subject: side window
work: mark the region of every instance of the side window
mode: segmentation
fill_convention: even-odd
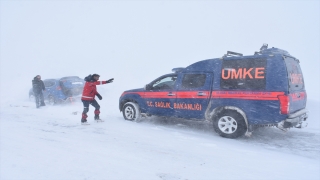
[[[45,88],[46,87],[51,87],[56,83],[53,81],[44,81]]]
[[[182,83],[182,88],[189,89],[197,88],[202,87],[203,87],[206,81],[206,74],[186,74],[183,76]]]
[[[177,75],[172,75],[174,76],[170,76],[159,79],[155,82],[151,84],[152,90],[167,90],[174,89],[174,85],[177,78]]]
[[[78,78],[77,78],[73,80],[72,80],[71,84],[73,85],[77,85],[84,86],[84,81],[82,79]]]

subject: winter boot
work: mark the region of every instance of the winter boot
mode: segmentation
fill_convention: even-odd
[[[40,108],[40,102],[36,102],[36,108]]]
[[[94,115],[94,120],[101,120],[99,116],[100,112],[99,110],[95,110],[94,112],[95,116]]]
[[[81,123],[86,123],[87,121],[86,117],[87,119],[88,116],[86,115],[88,114],[82,113]]]
[[[95,115],[94,118],[94,120],[101,120],[99,116],[100,115]]]

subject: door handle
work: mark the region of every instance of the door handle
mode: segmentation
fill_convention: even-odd
[[[171,92],[170,93],[169,91],[168,96],[175,96],[177,94],[175,94]]]
[[[197,95],[200,96],[205,96],[208,95],[204,92],[198,92]]]

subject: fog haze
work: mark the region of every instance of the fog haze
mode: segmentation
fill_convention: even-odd
[[[319,93],[320,85],[320,1],[149,1],[10,1],[0,0],[0,179],[121,179],[176,180],[187,179],[191,180],[206,179],[259,179],[318,180],[320,176],[320,97]],[[228,50],[250,55],[259,50],[263,43],[288,51],[293,56],[299,59],[304,76],[305,85],[308,96],[307,107],[309,111],[308,127],[301,129],[293,128],[286,132],[280,131],[277,127],[261,128],[254,131],[252,137],[241,137],[235,140],[223,138],[214,132],[212,123],[178,119],[144,118],[138,123],[124,120],[118,106],[118,101],[122,92],[129,89],[140,88],[160,76],[171,72],[171,68],[184,67],[201,60],[222,57]],[[101,107],[101,117],[105,122],[99,123],[93,122],[93,108],[88,112],[90,126],[81,125],[80,120],[83,107],[82,102],[36,108],[34,103],[28,99],[28,92],[31,87],[31,81],[38,73],[44,79],[77,76],[82,78],[93,73],[100,73],[100,80],[115,78],[113,83],[97,87],[103,98],[99,103]]]
[[[19,85],[23,94],[31,85],[31,79],[38,74],[42,75],[43,79],[72,75],[77,75],[83,78],[89,74],[96,73],[100,74],[102,79],[114,77],[116,85],[112,88],[120,91],[115,96],[120,95],[123,90],[141,87],[157,77],[170,72],[173,67],[184,67],[199,60],[222,57],[228,50],[250,55],[259,50],[263,43],[268,43],[270,47],[276,47],[287,50],[290,54],[300,59],[302,69],[305,77],[306,87],[309,97],[318,99],[319,80],[314,83],[313,79],[319,78],[320,46],[320,1],[283,1],[279,2],[271,1],[190,1],[186,2],[176,1],[171,2],[165,1],[40,1],[1,1],[1,92]]]

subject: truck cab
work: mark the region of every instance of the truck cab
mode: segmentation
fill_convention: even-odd
[[[143,88],[124,91],[119,100],[119,108],[123,115],[124,119],[133,121],[138,120],[143,116],[147,117],[152,115],[156,116],[173,117],[196,120],[207,120],[213,122],[213,127],[220,136],[230,138],[236,138],[245,134],[250,136],[255,126],[275,126],[285,131],[292,127],[303,127],[308,116],[308,111],[305,109],[306,105],[306,93],[301,69],[299,65],[300,61],[294,57],[290,55],[287,51],[276,48],[267,48],[267,45],[263,45],[254,55],[244,56],[242,54],[229,51],[223,57],[198,61],[184,68],[174,68],[172,73],[164,75],[149,83]]]

